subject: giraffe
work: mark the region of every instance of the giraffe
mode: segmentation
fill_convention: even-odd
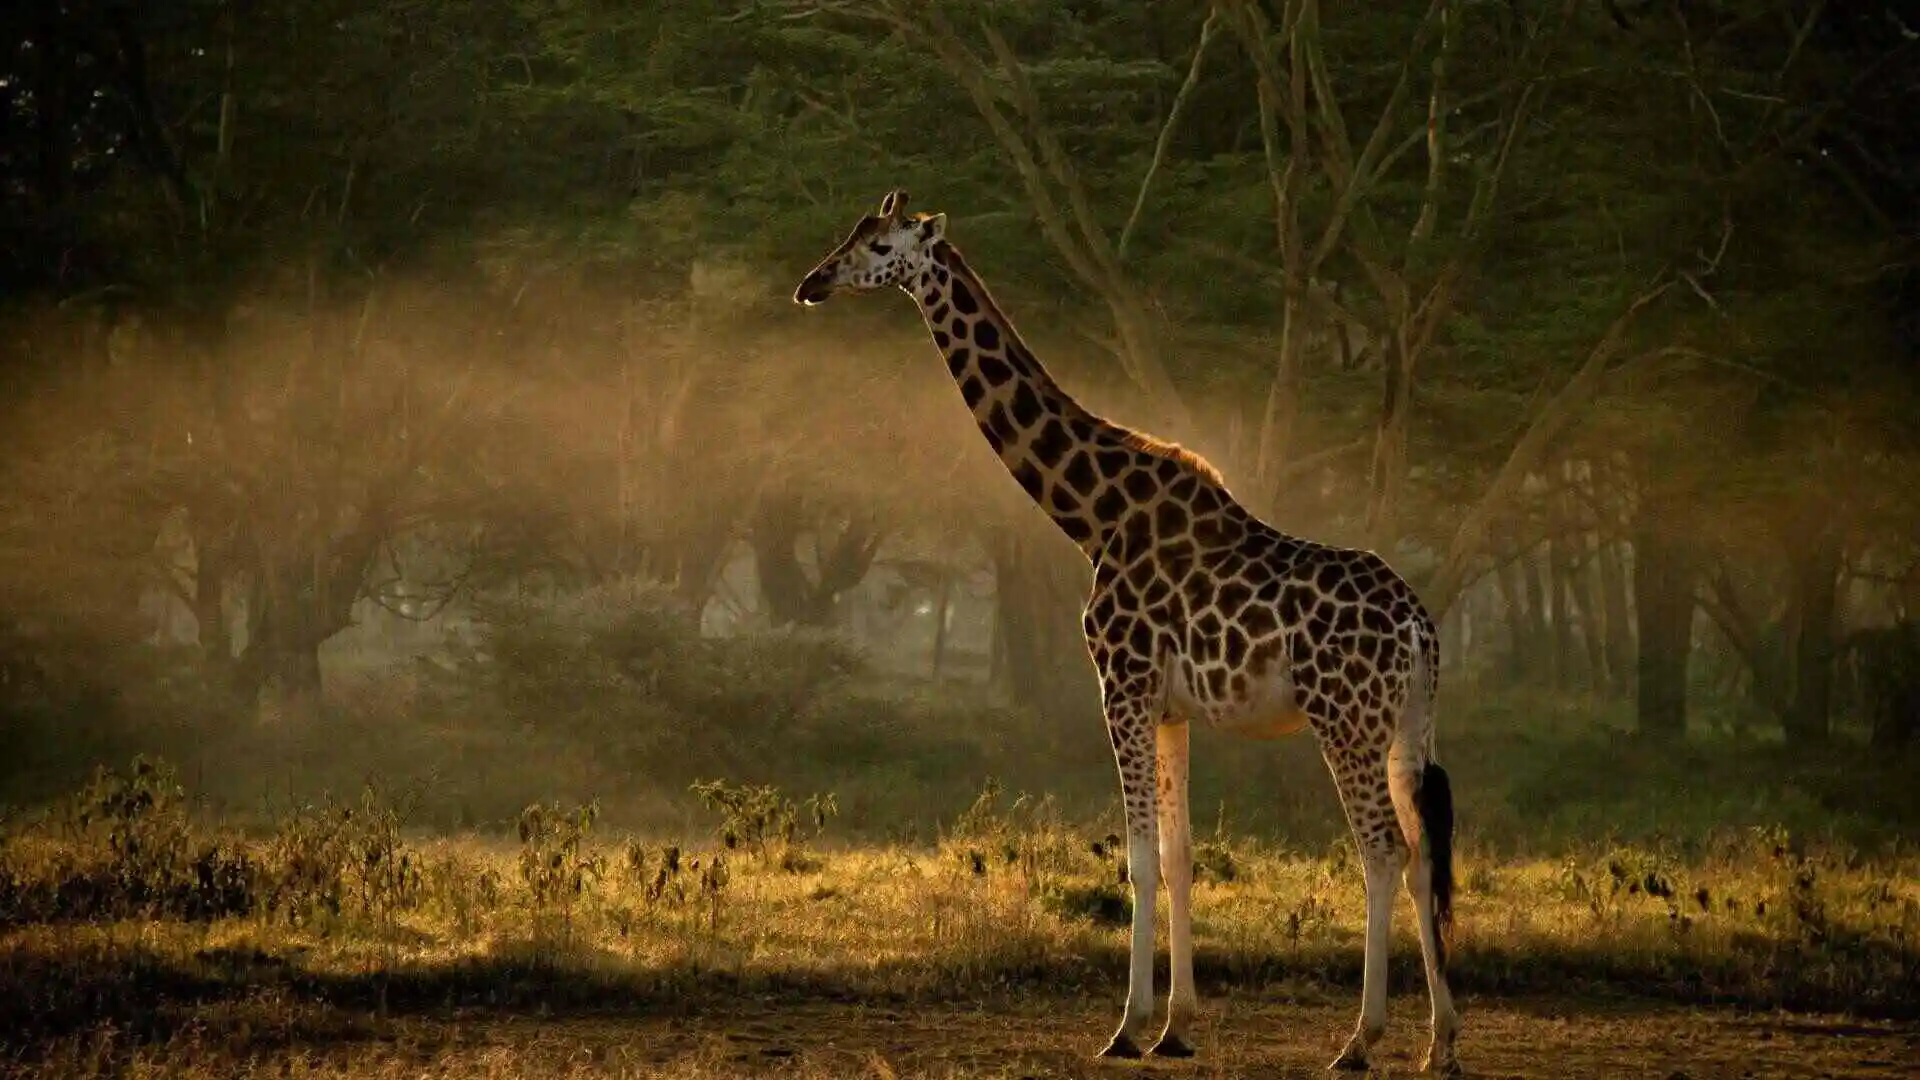
[[[1452,803],[1449,779],[1433,755],[1433,708],[1438,662],[1436,627],[1409,585],[1374,552],[1326,546],[1283,534],[1240,505],[1216,469],[1192,451],[1094,415],[1055,383],[945,234],[945,214],[905,213],[906,192],[895,190],[802,280],[793,299],[810,307],[843,290],[863,293],[895,286],[913,296],[978,428],[1014,479],[1091,562],[1094,580],[1082,621],[1122,787],[1132,912],[1128,990],[1120,1025],[1100,1055],[1136,1058],[1154,1007],[1155,902],[1163,876],[1169,901],[1170,986],[1165,1027],[1149,1052],[1175,1058],[1193,1054],[1189,1031],[1197,1009],[1190,924],[1192,857],[1187,785],[1191,722],[1252,738],[1276,738],[1312,727],[1365,867],[1366,925],[1361,1011],[1356,1029],[1331,1068],[1361,1070],[1385,1028],[1389,925],[1400,872],[1413,898],[1431,1007],[1431,1038],[1425,1069],[1454,1074],[1458,1020],[1445,974],[1452,917]]]

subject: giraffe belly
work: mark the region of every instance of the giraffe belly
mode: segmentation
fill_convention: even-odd
[[[1256,740],[1274,740],[1295,734],[1307,726],[1309,719],[1305,711],[1295,701],[1266,699],[1227,703],[1215,709],[1208,719],[1211,726],[1233,735]]]
[[[1183,680],[1176,680],[1172,704],[1184,715],[1196,717],[1210,727],[1236,736],[1257,740],[1275,740],[1297,733],[1309,725],[1309,717],[1300,703],[1293,681],[1284,674],[1267,674],[1247,680],[1245,693],[1217,699]]]
[[[1295,703],[1280,708],[1263,711],[1239,710],[1219,720],[1215,725],[1228,733],[1255,740],[1277,740],[1297,733],[1307,726],[1309,721],[1307,713]]]

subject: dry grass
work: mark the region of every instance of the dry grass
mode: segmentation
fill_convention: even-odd
[[[379,797],[285,819],[272,834],[243,838],[194,821],[164,770],[108,776],[57,814],[6,834],[0,893],[0,1060],[47,1075],[232,1075],[259,1067],[289,1074],[746,1075],[777,1062],[804,1075],[886,1074],[908,1062],[922,1075],[1072,1074],[1111,1020],[1124,978],[1125,893],[1111,839],[1039,802],[984,794],[930,845],[837,847],[828,815],[786,822],[780,796],[734,799],[712,836],[684,846],[602,834],[591,814],[551,806],[525,820],[518,839],[408,836]],[[1643,848],[1601,849],[1559,860],[1495,859],[1464,850],[1456,979],[1475,1012],[1520,1017],[1545,993],[1568,1011],[1644,1011],[1653,1002],[1833,1010],[1898,1022],[1920,1016],[1920,861],[1800,845],[1782,834],[1748,830],[1722,835],[1689,856]],[[1338,845],[1321,857],[1290,853],[1239,835],[1202,837],[1195,928],[1201,989],[1211,1001],[1212,1064],[1281,1065],[1331,1050],[1358,992],[1362,911],[1359,872]],[[1395,942],[1395,1008],[1421,1005],[1414,943],[1403,907]],[[1248,1010],[1306,1017],[1320,1036],[1254,1039]],[[1912,1051],[1912,1027],[1867,1026],[1893,1043]],[[1419,1012],[1395,1013],[1409,1051]],[[1013,1030],[1027,1032],[1011,1057],[993,1050]]]

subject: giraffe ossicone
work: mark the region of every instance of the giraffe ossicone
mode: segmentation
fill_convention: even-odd
[[[1152,1015],[1156,896],[1162,879],[1168,887],[1171,973],[1166,1025],[1152,1053],[1187,1057],[1195,1012],[1190,911],[1192,856],[1188,793],[1189,727],[1195,721],[1251,738],[1275,738],[1311,727],[1329,768],[1364,867],[1367,908],[1360,1021],[1333,1066],[1362,1070],[1385,1025],[1389,922],[1401,872],[1414,904],[1432,1012],[1427,1068],[1452,1073],[1459,1023],[1445,975],[1452,914],[1452,796],[1447,774],[1434,758],[1433,707],[1438,671],[1437,628],[1409,585],[1374,552],[1327,546],[1284,534],[1241,506],[1215,468],[1191,451],[1091,414],[1053,380],[946,235],[945,215],[907,212],[905,192],[895,190],[801,281],[793,299],[813,306],[840,292],[899,288],[913,297],[980,433],[1019,485],[1093,564],[1093,585],[1082,619],[1122,787],[1133,903],[1128,992],[1121,1022],[1103,1055],[1136,1057]]]

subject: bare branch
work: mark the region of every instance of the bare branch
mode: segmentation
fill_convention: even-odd
[[[1281,470],[1276,478],[1276,485],[1282,488],[1319,470],[1330,466],[1343,459],[1364,454],[1371,445],[1372,439],[1364,437],[1350,442],[1322,449],[1300,457],[1290,462]]]
[[[1205,20],[1185,79],[1175,96],[1159,135],[1148,167],[1143,177],[1134,203],[1116,245],[1116,257],[1124,261],[1130,238],[1146,201],[1151,184],[1164,159],[1177,123],[1199,81],[1207,48],[1217,28],[1219,15],[1217,8],[1209,11]]]
[[[1446,155],[1445,138],[1445,120],[1447,111],[1444,104],[1446,64],[1453,45],[1451,5],[1441,8],[1441,47],[1433,62],[1427,125],[1428,175],[1420,213],[1411,231],[1410,240],[1416,244],[1422,243],[1431,237],[1438,214],[1438,205],[1442,196]]]
[[[1091,253],[1111,282],[1116,281],[1118,265],[1110,244],[1068,156],[1045,119],[1039,99],[1027,78],[1024,67],[1003,38],[989,23],[982,28],[996,58],[1006,73],[1013,90],[1015,105],[1026,119],[1034,142],[1046,167],[1065,194],[1075,225]]]
[[[1365,327],[1372,331],[1378,330],[1371,321],[1339,303],[1326,287],[1305,281],[1291,281],[1280,271],[1265,263],[1210,241],[1183,238],[1178,243],[1184,248],[1230,264],[1242,272],[1264,276],[1277,288],[1316,307],[1330,319],[1350,326]]]
[[[1505,512],[1519,492],[1526,475],[1537,471],[1556,437],[1570,425],[1580,407],[1593,396],[1639,314],[1673,288],[1676,281],[1663,273],[1656,283],[1636,297],[1608,329],[1571,379],[1537,412],[1480,499],[1459,523],[1446,555],[1423,592],[1428,604],[1439,614],[1454,602],[1470,562],[1485,546],[1493,524]]]
[[[1343,186],[1329,221],[1308,262],[1308,272],[1314,274],[1338,246],[1348,219],[1376,178],[1379,160],[1388,148],[1389,135],[1410,92],[1412,66],[1416,57],[1424,52],[1448,0],[1432,0],[1409,46],[1394,87],[1357,162],[1351,162],[1352,151],[1318,44],[1317,13],[1312,19],[1312,34],[1306,38],[1308,68],[1319,103],[1322,130],[1330,137],[1335,153],[1328,158],[1336,179]],[[1310,20],[1303,15],[1300,33],[1306,30]]]
[[[920,35],[962,86],[998,142],[1012,160],[1035,207],[1042,232],[1078,277],[1094,286],[1105,278],[1087,250],[1063,224],[1065,219],[1048,185],[1047,174],[1037,159],[1033,149],[1007,118],[997,95],[985,79],[985,65],[942,19],[932,30],[914,23],[888,5],[889,23]]]

